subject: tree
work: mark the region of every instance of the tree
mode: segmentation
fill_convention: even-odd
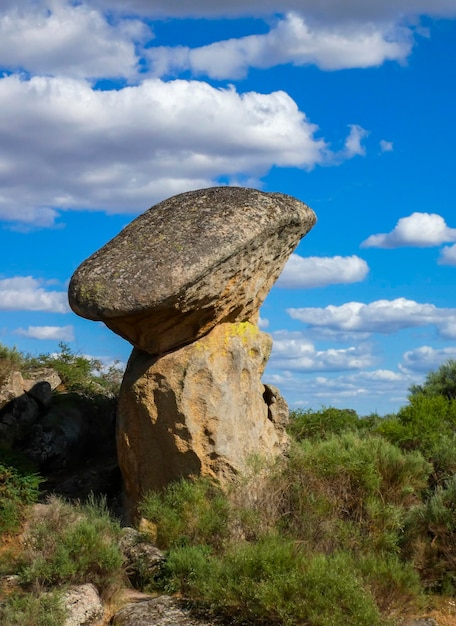
[[[441,395],[450,400],[456,399],[456,360],[450,359],[445,362],[436,370],[428,373],[422,385],[412,385],[409,389],[411,398],[412,397],[422,394],[430,396]]]

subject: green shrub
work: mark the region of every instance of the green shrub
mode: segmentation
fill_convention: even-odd
[[[351,432],[322,441],[303,440],[300,445],[293,448],[289,463],[283,468],[275,488],[280,497],[279,509],[282,529],[321,550],[330,552],[341,547],[356,550],[397,551],[406,511],[412,504],[417,502],[421,491],[426,485],[431,466],[416,452],[406,453],[380,437],[362,437]]]
[[[319,411],[305,410],[295,410],[290,412],[290,422],[287,430],[292,437],[298,441],[305,439],[325,439],[333,435],[348,431],[356,431],[359,419],[355,411],[350,409],[339,409],[331,407],[324,407]]]
[[[404,614],[411,607],[424,605],[425,600],[418,573],[410,562],[405,562],[395,554],[358,554],[353,556],[353,567],[363,579],[365,587],[370,591],[375,600],[378,607],[383,614],[388,614],[391,610]]]
[[[34,594],[14,593],[6,597],[4,601],[0,603],[0,623],[4,626],[62,626],[66,617],[66,612],[63,608],[59,594],[57,592],[39,594]]]
[[[0,345],[0,385],[3,383],[10,373],[14,370],[18,370],[22,367],[24,360],[23,356],[15,347],[9,348],[1,344]]]
[[[28,532],[25,550],[19,558],[18,571],[23,586],[40,586],[49,587],[53,585],[79,584],[90,581],[105,595],[110,593],[123,581],[123,557],[118,544],[120,533],[120,525],[111,519],[103,501],[96,503],[92,500],[88,505],[76,507],[51,497],[50,506],[42,520],[33,525]]]
[[[410,509],[407,519],[405,542],[408,555],[414,562],[427,586],[433,590],[453,595],[456,590],[456,475],[453,475],[446,484],[438,486],[426,501]]]
[[[81,354],[74,353],[67,344],[62,342],[58,344],[61,351],[57,354],[41,354],[36,357],[28,357],[26,361],[26,368],[31,369],[43,367],[53,368],[59,375],[67,391],[74,391],[82,394],[91,395],[102,393],[118,394],[122,376],[121,372],[115,365],[105,370],[102,363],[97,359],[85,357]]]
[[[39,493],[39,486],[42,478],[33,470],[33,466],[29,463],[11,451],[0,449],[0,535],[4,533],[9,533],[17,531],[23,516],[25,506],[37,501]]]
[[[222,556],[211,556],[205,548],[182,547],[171,550],[167,563],[168,583],[171,589],[184,589],[188,596],[208,607],[216,614],[245,623],[292,625],[297,624],[311,624],[315,626],[374,626],[382,623],[379,612],[369,592],[364,589],[360,580],[353,572],[352,559],[343,554],[337,553],[330,556],[307,553],[293,541],[277,536],[268,536],[255,543],[246,543],[231,546]]]
[[[174,545],[209,544],[215,547],[219,547],[228,534],[229,505],[226,497],[215,484],[206,479],[199,478],[194,480],[183,480],[173,483],[162,493],[152,492],[146,495],[140,507],[141,515],[157,526],[157,545],[164,550]]]
[[[428,373],[424,382],[422,385],[412,385],[410,388],[410,398],[419,395],[436,396],[440,395],[450,399],[456,399],[456,360],[450,359],[445,362],[436,370]]]
[[[432,458],[433,452],[443,438],[452,437],[456,430],[456,402],[441,395],[434,395],[418,394],[410,398],[410,402],[399,410],[397,415],[384,420],[379,424],[377,432],[393,443],[406,450],[419,450],[428,459]]]

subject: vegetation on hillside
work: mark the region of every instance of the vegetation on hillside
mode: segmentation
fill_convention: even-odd
[[[0,345],[0,384],[4,381],[10,372],[14,370],[20,370],[26,376],[27,372],[44,368],[54,369],[58,374],[66,391],[72,391],[91,396],[101,393],[114,395],[118,393],[123,373],[119,368],[117,362],[106,368],[99,359],[97,359],[73,352],[66,343],[62,342],[59,345],[59,352],[50,354],[40,354],[36,356],[21,353],[15,348],[10,348]]]
[[[450,361],[429,374],[422,386],[412,386],[408,403],[395,414],[359,416],[352,410],[323,407],[319,410],[293,411],[289,429],[292,442],[289,455],[271,465],[254,458],[249,471],[238,479],[227,493],[205,478],[175,483],[162,493],[147,493],[140,509],[154,535],[150,537],[167,555],[158,575],[145,574],[134,581],[146,590],[182,594],[204,613],[226,617],[227,623],[318,626],[381,626],[398,623],[405,614],[418,614],[437,597],[454,596],[456,585],[456,362]],[[52,515],[32,528],[25,545],[13,554],[0,552],[0,573],[19,574],[19,588],[13,593],[0,592],[0,622],[6,626],[36,624],[47,626],[63,623],[59,593],[67,585],[91,580],[108,596],[124,579],[123,560],[118,548],[119,524],[110,517],[103,503],[69,504],[55,498],[51,500]],[[38,497],[39,477],[9,451],[0,456],[0,529],[5,543],[15,534],[28,505]],[[55,367],[68,388],[93,393],[103,376],[90,359],[72,354],[64,345],[60,355],[40,356],[35,360],[10,350],[0,351],[0,361],[25,368],[34,365]],[[42,590],[53,590],[43,597]]]

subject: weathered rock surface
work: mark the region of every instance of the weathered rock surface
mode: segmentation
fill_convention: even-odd
[[[241,322],[251,319],[256,313],[294,248],[315,223],[315,214],[306,205],[292,197],[276,193],[265,193],[252,189],[229,187],[217,187],[177,195],[149,209],[125,228],[121,233],[83,263],[75,272],[69,285],[69,302],[75,312],[85,318],[102,321],[112,330],[131,342],[135,347],[154,355],[162,354],[202,337],[218,324],[224,322]]]
[[[289,442],[284,428],[288,417],[287,405],[275,388],[266,388],[260,380],[272,346],[272,338],[249,322],[233,324],[221,324],[196,342],[159,358],[134,349],[127,367],[119,398],[117,444],[119,464],[124,478],[124,484],[129,511],[134,515],[136,505],[142,494],[150,490],[160,490],[169,483],[182,477],[203,476],[213,477],[225,482],[244,469],[249,458],[256,453],[270,457],[284,452]]]
[[[61,384],[61,380],[57,373],[50,368],[40,368],[24,376],[20,371],[13,371],[0,383],[0,438],[4,446],[10,446],[26,434],[29,429],[38,421],[41,415],[50,405],[53,391]]]
[[[164,560],[164,554],[154,544],[144,540],[144,535],[137,530],[131,527],[123,527],[119,544],[125,559],[125,571],[129,579],[134,586],[138,580],[139,586],[144,579],[148,580],[152,580],[154,575],[158,573],[161,566]]]
[[[25,376],[19,371],[12,371],[0,385],[0,409],[10,402],[18,398],[24,394],[27,394],[44,406],[49,406],[51,399],[52,391],[61,384],[61,380],[57,373],[52,368],[41,368],[31,372]]]
[[[63,626],[89,626],[100,620],[103,616],[104,612],[104,607],[97,591],[94,585],[88,583],[79,586],[71,587],[62,594],[62,602],[67,612],[68,616],[65,620]]]
[[[130,604],[121,609],[113,618],[112,622],[113,626],[212,626],[223,622],[215,620],[208,620],[194,616],[190,612],[183,602],[176,598],[168,596],[162,596],[149,600]]]

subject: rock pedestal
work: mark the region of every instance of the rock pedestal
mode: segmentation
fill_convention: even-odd
[[[127,508],[134,516],[139,499],[146,491],[162,489],[172,481],[188,476],[209,476],[225,482],[245,467],[252,455],[273,456],[284,452],[288,444],[284,428],[288,414],[286,404],[276,389],[263,385],[260,380],[272,346],[271,338],[258,330],[255,321],[260,307],[291,253],[317,220],[312,210],[300,201],[287,195],[233,187],[216,187],[178,195],[158,204],[141,215],[76,270],[69,285],[69,303],[76,313],[89,319],[100,320],[134,346],[123,381],[119,402],[117,436],[118,456],[124,480]]]
[[[134,350],[127,366],[119,400],[117,442],[119,462],[124,478],[124,485],[131,514],[135,512],[135,507],[142,494],[150,490],[158,490],[175,480],[192,476],[205,476],[218,478],[223,484],[245,468],[251,455],[275,456],[285,450],[287,443],[285,428],[289,413],[285,401],[263,385],[261,379],[272,345],[270,336],[258,330],[257,326],[249,322],[221,324],[204,337],[183,348],[158,358],[138,350]]]

